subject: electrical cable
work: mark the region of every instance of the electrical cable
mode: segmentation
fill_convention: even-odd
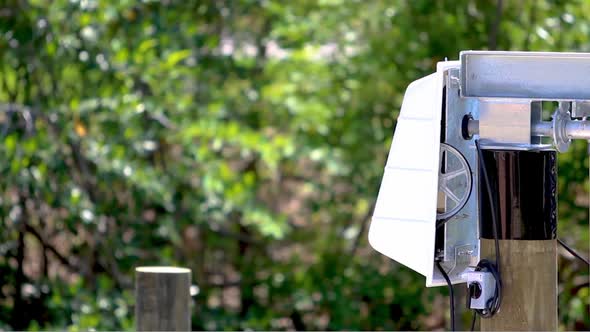
[[[479,164],[486,189],[487,195],[489,201],[492,220],[492,228],[494,237],[495,253],[495,262],[492,262],[486,259],[481,260],[475,270],[491,272],[495,280],[495,295],[486,304],[487,309],[475,309],[476,313],[485,318],[491,317],[499,310],[502,299],[501,264],[499,244],[498,227],[498,221],[496,213],[497,206],[495,202],[491,184],[486,168],[484,164],[485,162],[481,148],[478,140],[475,140],[475,144],[478,155]]]
[[[566,244],[561,239],[557,238],[557,242],[567,251],[575,257],[582,261],[583,262],[587,265],[590,265],[590,260],[585,258],[577,252]],[[590,156],[590,140],[588,140],[588,146],[587,144],[589,158]],[[590,175],[590,164],[589,166],[589,177]],[[586,116],[585,118],[584,116],[583,120],[587,120]]]
[[[449,218],[441,219],[442,220],[437,220],[436,225],[436,229],[437,229],[445,225],[451,218],[450,216]]]
[[[450,309],[451,329],[453,331],[455,331],[455,324],[454,295],[453,286],[448,275],[444,270],[440,264],[440,260],[436,260],[435,263],[440,272],[447,283],[449,290],[450,296],[449,294],[450,300]]]
[[[475,145],[477,150],[479,161],[479,166],[482,172],[486,189],[487,195],[489,200],[490,208],[492,219],[492,225],[495,244],[495,254],[497,269],[500,274],[500,264],[500,256],[497,226],[498,222],[496,214],[496,206],[490,180],[489,179],[486,167],[484,165],[484,159],[482,151],[479,142],[479,140],[475,140]]]
[[[580,254],[566,244],[561,239],[557,238],[557,242],[567,251],[575,257],[577,258],[586,264],[590,266],[590,262],[589,259],[585,258]],[[588,153],[590,157],[590,139],[588,142]],[[586,120],[585,116],[583,120]],[[589,173],[590,171],[590,165],[589,167]],[[590,172],[589,175],[590,177]]]
[[[475,326],[476,322],[477,314],[474,310],[473,312],[473,315],[471,325],[470,331],[474,331],[475,330]]]
[[[575,257],[585,263],[585,264],[590,266],[590,261],[582,256],[573,249],[564,243],[561,239],[557,238],[557,242],[566,250]]]

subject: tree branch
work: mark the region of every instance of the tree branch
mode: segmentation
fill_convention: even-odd
[[[60,253],[54,246],[47,242],[39,232],[32,226],[27,224],[25,227],[25,230],[34,236],[39,242],[43,247],[45,249],[49,250],[58,260],[61,264],[67,267],[74,272],[79,272],[79,267],[75,264],[71,262]]]
[[[531,7],[529,14],[529,27],[527,33],[527,34],[523,48],[523,51],[528,51],[530,47],[531,37],[533,33],[536,22],[537,1],[533,1]]]
[[[488,48],[489,50],[493,50],[497,49],[498,39],[498,35],[501,21],[503,6],[503,0],[497,0],[496,13],[494,22],[491,27],[488,42]]]
[[[371,216],[374,210],[375,204],[376,203],[373,203],[366,213],[362,220],[361,228],[358,233],[352,246],[349,254],[348,257],[352,257],[357,254],[356,253],[360,244],[361,239],[365,232],[368,224],[371,218]]]

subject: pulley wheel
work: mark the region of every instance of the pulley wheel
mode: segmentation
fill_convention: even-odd
[[[472,184],[472,177],[469,165],[461,153],[453,147],[447,144],[441,143],[440,150],[440,166],[439,171],[438,190],[437,220],[447,219],[455,215],[466,203],[470,195]]]

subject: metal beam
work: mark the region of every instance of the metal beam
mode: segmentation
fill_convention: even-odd
[[[463,97],[488,97],[517,98],[547,100],[590,100],[590,53],[521,52],[468,51],[460,52],[461,66],[461,93]]]

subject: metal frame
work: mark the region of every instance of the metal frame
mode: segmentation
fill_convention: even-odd
[[[575,99],[590,100],[590,53],[523,52],[491,51],[464,51],[460,53],[461,67],[461,96],[466,97],[484,97],[517,98],[545,100],[568,100]]]

